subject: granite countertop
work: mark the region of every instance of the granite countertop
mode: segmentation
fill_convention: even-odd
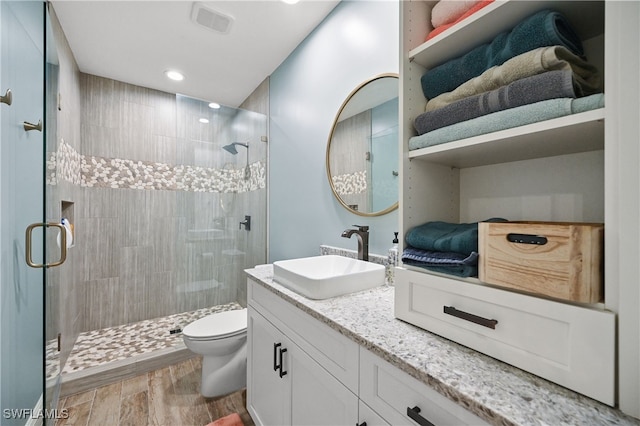
[[[246,271],[249,277],[266,288],[417,379],[428,385],[492,424],[503,425],[640,425],[639,421],[615,409],[446,339],[394,318],[394,287],[387,285],[369,290],[324,300],[313,300],[305,298],[273,281],[273,265],[260,265]]]

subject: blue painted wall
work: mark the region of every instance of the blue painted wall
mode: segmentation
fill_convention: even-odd
[[[393,232],[398,230],[398,210],[380,217],[362,217],[349,212],[333,197],[326,173],[326,148],[330,130],[338,110],[350,92],[362,82],[380,74],[399,71],[399,5],[397,1],[342,1],[332,12],[297,48],[272,75],[270,81],[269,202],[269,261],[317,255],[321,244],[356,250],[357,246],[356,238],[349,240],[340,237],[342,231],[354,224],[370,225],[370,253],[386,254],[393,238]]]

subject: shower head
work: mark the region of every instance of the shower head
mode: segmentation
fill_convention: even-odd
[[[230,153],[234,155],[238,154],[238,152],[236,148],[236,145],[242,146],[248,149],[248,143],[245,143],[235,142],[228,145],[223,146],[223,149]]]

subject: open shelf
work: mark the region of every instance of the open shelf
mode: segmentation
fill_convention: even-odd
[[[604,122],[605,110],[599,109],[491,133],[428,147],[409,152],[409,159],[416,159],[458,168],[472,167],[576,153],[600,150],[604,149]]]
[[[409,53],[410,60],[430,69],[451,59],[456,58],[468,52],[474,47],[491,41],[500,33],[511,29],[524,19],[536,12],[547,8],[557,10],[565,15],[580,38],[586,40],[604,32],[604,2],[596,1],[528,1],[508,0],[506,1],[496,1],[430,40],[413,49]],[[468,44],[473,39],[473,45]]]

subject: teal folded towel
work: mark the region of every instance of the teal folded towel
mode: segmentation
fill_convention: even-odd
[[[604,94],[596,94],[585,97],[574,99],[568,98],[552,99],[493,113],[448,126],[417,136],[410,138],[409,143],[409,149],[413,150],[480,135],[534,123],[604,107]]]
[[[415,227],[409,230],[405,236],[405,240],[408,245],[418,249],[451,253],[463,254],[469,256],[474,252],[478,252],[478,223],[452,223],[440,221],[431,221]],[[486,220],[493,222],[503,222],[507,220],[498,217]]]
[[[421,78],[422,89],[426,98],[431,99],[443,93],[451,91],[466,81],[478,76],[491,67],[502,64],[506,61],[518,55],[540,47],[559,45],[564,46],[579,57],[584,55],[581,41],[563,14],[550,10],[543,10],[523,20],[510,31],[501,33],[490,42],[477,47],[460,57],[456,58],[427,71]]]
[[[568,69],[566,70],[551,71],[520,79],[494,90],[465,98],[433,111],[426,112],[415,118],[414,125],[419,135],[447,126],[492,113],[545,100],[559,98],[576,98],[573,81],[573,72]]]

